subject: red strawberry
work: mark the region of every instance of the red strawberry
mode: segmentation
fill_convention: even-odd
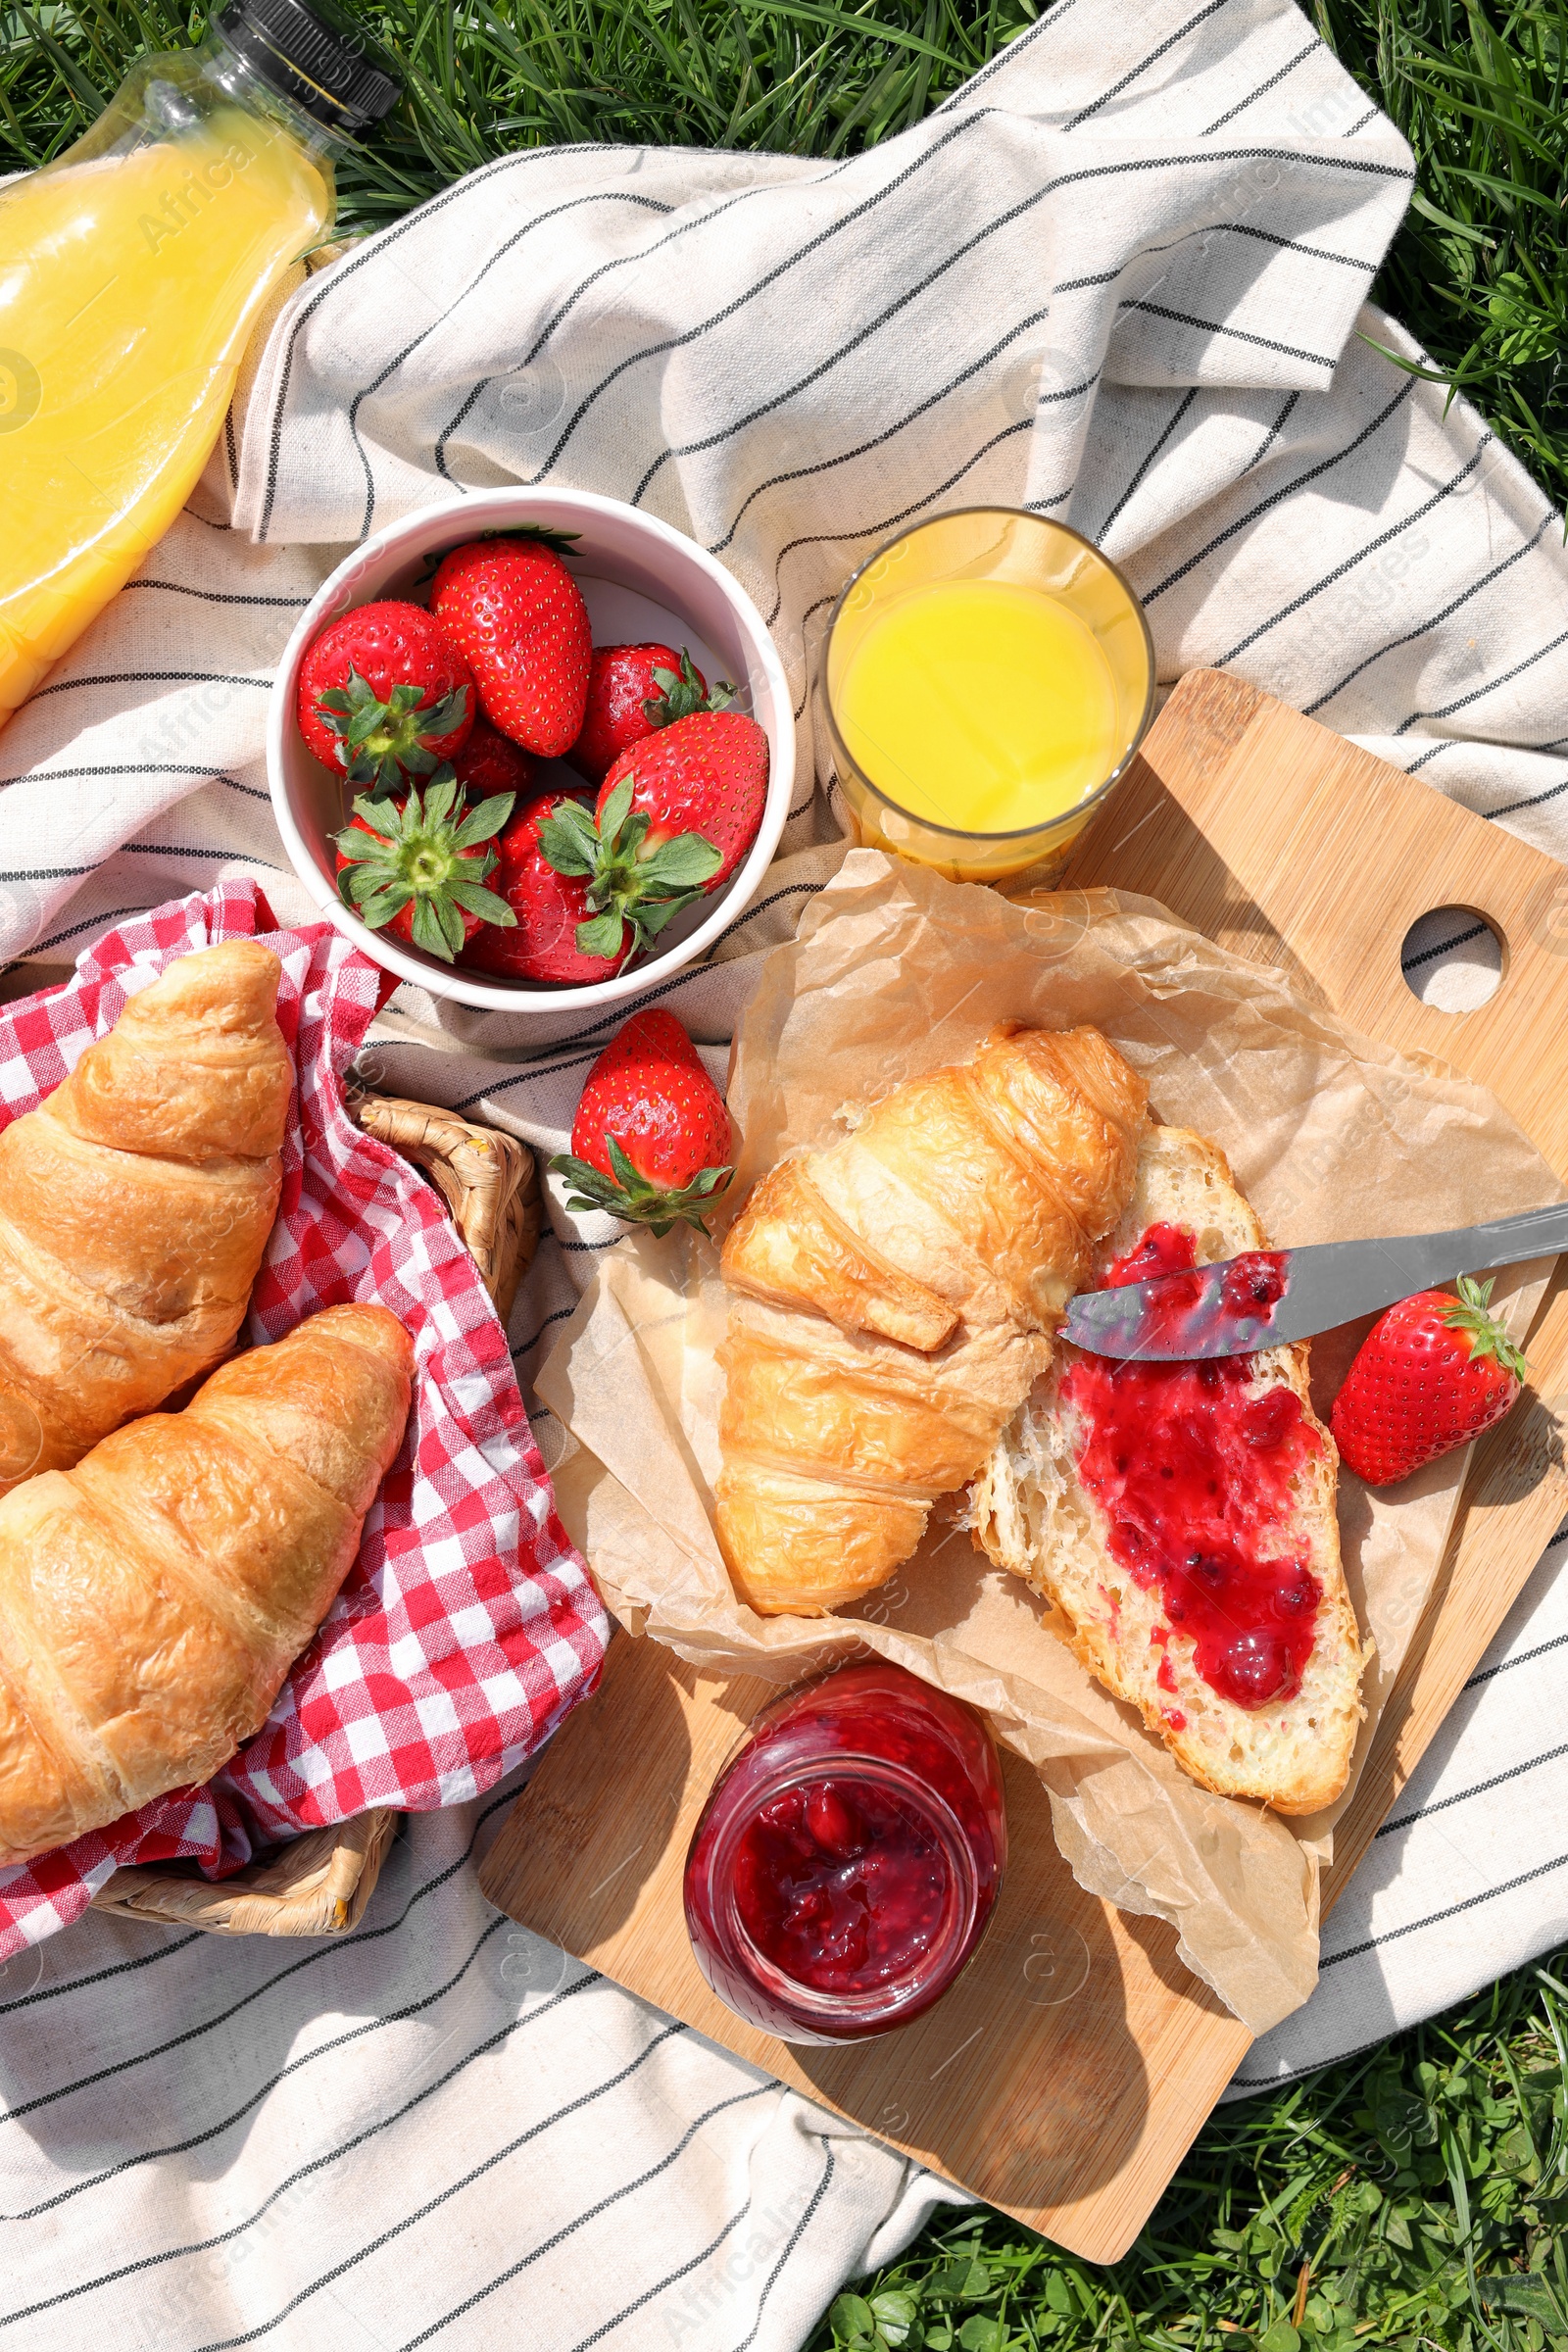
[[[726,707],[734,690],[722,681],[710,697],[703,672],[695,668],[685,648],[679,655],[662,643],[596,647],[592,659],[584,727],[567,756],[572,765],[597,785],[621,753],[660,728],[696,711]]]
[[[542,758],[560,758],[572,746],[582,728],[592,653],[591,625],[581,594],[549,537],[560,541],[560,534],[513,536],[466,543],[443,558],[431,585],[431,612],[473,668],[483,712],[501,732]]]
[[[499,795],[466,811],[450,766],[434,777],[422,801],[416,787],[404,800],[356,798],[354,821],[336,836],[338,886],[343,902],[372,929],[384,929],[449,963],[481,926],[515,924],[512,907],[481,884],[497,862],[491,838],[505,823],[513,806],[512,795]]]
[[[1488,1430],[1511,1409],[1529,1366],[1488,1306],[1494,1285],[1462,1277],[1456,1298],[1442,1291],[1424,1291],[1393,1306],[1379,1318],[1354,1359],[1331,1412],[1331,1429],[1345,1462],[1370,1486],[1390,1485]]]
[[[508,792],[530,798],[538,789],[536,764],[530,755],[480,717],[475,722],[472,732],[452,762],[458,781],[466,793],[478,795]]]
[[[696,832],[715,846],[721,861],[705,887],[711,892],[728,880],[756,836],[764,808],[769,760],[766,736],[755,721],[737,710],[696,713],[678,720],[619,757],[606,774],[596,807],[601,819],[614,786],[629,774],[633,782],[632,809],[650,817],[642,854],[646,858],[674,837]]]
[[[401,790],[409,778],[427,774],[464,745],[477,713],[474,677],[467,662],[421,607],[394,599],[358,608],[328,626],[308,650],[301,666],[297,710],[299,728],[310,750],[327,766],[376,794]]]
[[[569,1181],[567,1207],[576,1213],[605,1210],[628,1222],[645,1223],[661,1236],[680,1219],[702,1228],[705,1212],[732,1178],[730,1122],[724,1104],[681,1023],[669,1012],[655,1008],[633,1014],[595,1062],[580,1098],[571,1135],[571,1152],[553,1157],[550,1168]]]
[[[737,710],[686,715],[633,746],[613,762],[599,792],[596,818],[567,803],[541,835],[541,848],[560,873],[588,880],[587,905],[594,918],[578,936],[585,953],[616,954],[625,924],[643,948],[683,908],[726,882],[756,836],[765,805],[769,746],[760,727]]]
[[[628,950],[609,956],[583,954],[576,941],[588,917],[586,882],[564,877],[548,863],[539,846],[539,827],[562,807],[564,795],[548,792],[530,801],[505,827],[498,838],[498,860],[490,882],[512,910],[515,927],[503,930],[484,927],[464,952],[461,959],[466,967],[513,979],[582,985],[612,977],[626,961]]]

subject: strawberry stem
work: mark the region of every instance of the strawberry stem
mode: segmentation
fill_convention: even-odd
[[[585,956],[613,956],[619,954],[625,925],[630,925],[637,950],[645,949],[677,913],[694,902],[723,861],[721,851],[696,832],[669,837],[649,853],[643,848],[651,824],[646,812],[631,810],[634,777],[630,771],[613,788],[598,820],[580,801],[564,800],[538,827],[539,848],[550,866],[564,876],[587,878],[589,918],[576,927],[576,946]]]
[[[421,802],[417,788],[411,787],[404,802],[358,796],[353,806],[357,820],[335,837],[344,863],[338,875],[339,898],[372,929],[381,929],[410,906],[412,944],[447,962],[453,962],[466,940],[465,912],[501,927],[515,927],[516,915],[505,900],[480,885],[498,861],[493,840],[512,812],[515,794],[496,795],[465,812],[455,773],[449,765],[439,769]]]
[[[317,710],[338,739],[337,754],[349,781],[369,786],[372,799],[400,791],[410,776],[430,774],[437,766],[437,756],[427,748],[428,741],[439,741],[462,725],[467,710],[468,688],[459,688],[433,706],[420,710],[424,688],[412,682],[395,685],[385,703],[378,699],[368,681],[351,666],[346,687],[329,689],[317,696]]]
[[[730,1164],[704,1168],[685,1187],[675,1190],[659,1187],[637,1171],[614,1135],[606,1133],[605,1144],[613,1173],[610,1177],[587,1161],[566,1153],[555,1155],[549,1162],[550,1171],[564,1177],[572,1189],[564,1204],[573,1213],[605,1211],[628,1223],[647,1224],[660,1239],[679,1220],[706,1232],[705,1213],[713,1203],[713,1196],[726,1187],[735,1172]]]
[[[643,711],[652,726],[659,729],[693,713],[724,710],[735,701],[735,689],[729,681],[720,680],[707,694],[693,665],[688,649],[682,647],[678,674],[659,665],[651,673],[660,692],[642,703]]]
[[[582,534],[544,525],[515,525],[509,527],[486,528],[475,535],[477,540],[488,542],[503,540],[533,542],[564,558],[577,553],[574,544]],[[436,549],[426,554],[417,583],[423,586],[434,574],[452,549]]]
[[[1495,1280],[1491,1277],[1484,1285],[1465,1275],[1457,1283],[1458,1298],[1443,1316],[1444,1325],[1468,1335],[1471,1361],[1493,1356],[1502,1368],[1522,1382],[1528,1375],[1529,1367],[1526,1357],[1489,1306]]]

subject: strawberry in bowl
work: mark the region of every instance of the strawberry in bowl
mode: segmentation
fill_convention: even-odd
[[[562,875],[584,880],[590,917],[577,936],[584,952],[618,956],[628,929],[637,948],[646,948],[676,913],[727,883],[758,833],[765,805],[769,756],[766,736],[753,720],[735,710],[687,715],[633,746],[613,762],[600,789],[593,816],[570,800],[563,805],[542,838],[543,854]]]
[[[491,889],[503,899],[514,919],[508,927],[477,926],[459,956],[466,968],[520,981],[578,987],[614,977],[632,953],[629,938],[613,953],[598,953],[580,944],[586,931],[591,937],[594,918],[584,878],[562,873],[550,861],[541,844],[541,831],[558,822],[567,807],[587,814],[570,795],[547,792],[531,799],[503,826],[496,840],[496,864],[488,879]]]
[[[482,796],[502,792],[532,798],[538,788],[537,761],[518,745],[499,732],[481,716],[451,762],[460,785],[470,795]]]
[[[509,904],[483,884],[498,862],[494,839],[512,811],[512,795],[495,796],[468,809],[450,766],[437,772],[423,797],[413,787],[404,798],[356,798],[353,821],[336,836],[337,884],[343,902],[370,930],[388,929],[393,935],[449,964],[483,927],[513,928],[517,919]]]
[[[601,645],[593,651],[583,729],[565,757],[592,783],[599,785],[617,757],[658,729],[698,711],[725,708],[733,698],[733,687],[721,680],[710,694],[704,673],[696,668],[686,648],[677,653],[665,643]]]
[[[283,654],[268,717],[268,772],[286,857],[317,907],[396,977],[471,1006],[565,1019],[593,1005],[612,1005],[703,956],[743,913],[760,887],[791,807],[797,734],[791,687],[761,615],[726,567],[679,530],[619,502],[577,490],[517,488],[471,492],[390,524],[346,557],[302,612]],[[683,708],[688,699],[715,703],[718,677],[741,681],[742,706],[761,729],[766,774],[760,824],[725,881],[712,879],[726,858],[717,834],[701,833],[690,875],[636,874],[636,899],[663,921],[634,926],[622,915],[616,941],[577,942],[574,931],[612,909],[561,889],[557,896],[572,914],[570,945],[591,960],[565,964],[566,978],[535,978],[530,968],[488,971],[470,959],[478,926],[460,923],[471,944],[449,959],[406,937],[414,917],[367,925],[340,872],[338,835],[349,828],[354,796],[372,787],[349,779],[343,762],[317,759],[299,723],[302,671],[318,640],[360,605],[433,597],[440,609],[424,616],[471,674],[474,709],[450,762],[469,801],[515,795],[505,831],[544,793],[575,797],[576,777],[537,763],[569,755],[589,732],[594,638],[632,701],[613,723],[654,732],[601,741],[591,762],[640,757],[653,742],[691,722],[726,715]],[[397,766],[375,793],[401,802],[416,784],[422,808],[433,770]],[[658,850],[653,809],[639,807],[628,829],[647,827],[636,863],[646,868]],[[647,658],[640,677],[612,658],[626,646]],[[515,920],[486,933],[490,948],[514,945]],[[589,807],[589,833],[616,835]],[[591,873],[556,871],[561,883],[590,884]],[[380,905],[383,895],[366,881],[367,904]],[[503,896],[493,870],[481,886]],[[597,795],[609,772],[583,785]]]
[[[473,728],[478,709],[473,671],[425,610],[405,600],[389,600],[359,607],[329,625],[315,639],[299,668],[297,719],[305,743],[322,764],[376,795],[402,789],[411,778],[427,775],[462,749]]]
[[[592,630],[586,605],[560,553],[569,535],[541,531],[466,542],[442,558],[431,582],[430,611],[434,620],[472,667],[484,715],[499,731],[542,759],[565,755],[581,732],[586,709],[592,654]]]

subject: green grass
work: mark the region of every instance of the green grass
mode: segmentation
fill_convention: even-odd
[[[1420,337],[1446,379],[1463,390],[1559,505],[1568,499],[1568,255],[1563,207],[1568,165],[1568,0],[1533,0],[1511,7],[1453,0],[1314,0],[1316,25],[1362,86],[1391,114],[1412,145],[1419,174],[1414,202],[1374,293]]]
[[[1536,2352],[1568,2341],[1568,1986],[1560,1954],[1352,2063],[1328,2069],[1289,2089],[1217,2111],[1127,2259],[1108,2269],[1085,2265],[997,2215],[963,2215],[925,2234],[904,2259],[837,2300],[810,2350],[939,2352],[1344,2352],[1392,2345],[1457,2352]]]
[[[1353,2344],[1515,2352],[1568,2340],[1568,1996],[1559,1968],[1523,1970],[1475,2001],[1367,2057],[1211,2121],[1133,2255],[1099,2273],[996,2217],[967,2218],[924,2237],[906,2259],[838,2303],[817,2346],[1001,2347],[1174,2346],[1185,2352],[1348,2352]],[[1031,0],[390,0],[365,12],[405,67],[407,105],[342,171],[344,225],[373,228],[496,154],[541,142],[596,139],[718,145],[838,156],[911,124],[1039,13]],[[1568,167],[1568,0],[1314,0],[1317,24],[1363,87],[1395,116],[1417,153],[1420,191],[1376,289],[1559,503],[1568,495],[1568,255],[1562,215]],[[0,172],[44,163],[79,133],[134,57],[199,36],[204,19],[158,0],[0,0]]]
[[[341,171],[342,219],[350,229],[376,226],[497,154],[548,142],[617,141],[734,147],[838,157],[918,121],[1039,13],[1030,0],[396,0],[364,10],[406,74],[407,104]],[[0,170],[46,161],[85,127],[132,56],[199,36],[204,19],[158,0],[23,0],[7,14],[0,0],[0,24],[10,27],[0,57]]]
[[[363,10],[403,66],[410,95],[397,117],[349,161],[342,174],[343,221],[351,229],[376,226],[494,155],[544,141],[610,140],[742,147],[836,157],[906,128],[1040,13],[1039,0],[385,0]],[[1310,0],[1319,28],[1365,89],[1394,115],[1417,153],[1421,186],[1375,293],[1421,337],[1445,379],[1461,386],[1558,501],[1568,497],[1568,256],[1562,220],[1568,155],[1568,0]],[[46,162],[82,129],[134,56],[199,36],[204,17],[161,0],[0,0],[0,171]]]

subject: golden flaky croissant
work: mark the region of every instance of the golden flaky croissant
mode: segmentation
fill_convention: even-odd
[[[0,1132],[0,1494],[32,1472],[68,1467],[129,1416],[149,1411],[218,1362],[235,1340],[276,1212],[292,1062],[273,1014],[281,966],[259,942],[240,940],[186,955],[126,1004],[113,1030],[83,1053],[72,1073],[43,1103]]]
[[[1050,1334],[1132,1192],[1148,1090],[1102,1036],[1089,1027],[1060,1033],[1002,1025],[965,1067],[940,1069],[897,1088],[835,1147],[782,1163],[758,1184],[723,1246],[722,1273],[734,1296],[720,1360],[726,1375],[716,1499],[719,1540],[739,1596],[761,1613],[820,1614],[848,1603],[886,1580],[918,1544],[934,1499],[968,1485],[1053,1354]]]
[[[412,1342],[397,1319],[373,1304],[324,1309],[275,1345],[255,1349],[220,1367],[182,1413],[151,1415],[108,1437],[72,1470],[33,1477],[0,1501],[0,1865],[22,1861],[112,1821],[170,1789],[207,1780],[264,1722],[291,1663],[313,1637],[357,1554],[364,1518],[400,1445],[411,1400]]]

